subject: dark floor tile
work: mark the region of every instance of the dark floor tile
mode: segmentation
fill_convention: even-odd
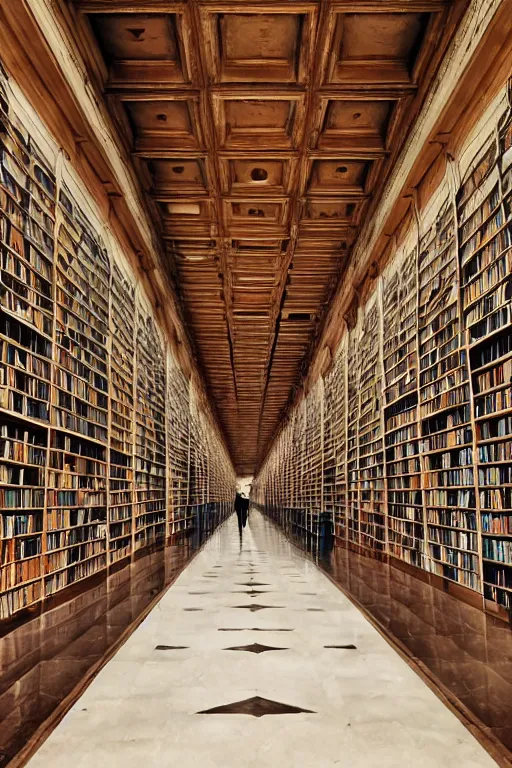
[[[155,650],[164,651],[171,650],[186,649],[189,647],[185,646],[179,646],[161,645],[156,645]]]
[[[257,643],[253,643],[248,645],[228,648],[222,650],[248,652],[252,653],[259,654],[269,651],[287,650],[287,648],[281,648],[268,646]]]
[[[272,715],[302,713],[313,713],[313,711],[256,696],[248,699],[213,708],[196,713],[199,714],[244,714],[256,717],[261,717],[267,715]]]
[[[328,645],[324,646],[324,648],[329,649],[342,649],[355,650],[357,649],[355,645],[351,644],[346,644],[348,645]]]
[[[254,628],[219,628],[218,631],[230,631],[228,632],[237,631],[244,631],[267,632],[290,632],[295,630],[292,628],[258,628],[252,627]]]

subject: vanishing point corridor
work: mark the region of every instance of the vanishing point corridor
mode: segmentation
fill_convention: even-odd
[[[512,0],[0,0],[0,768],[512,768]]]
[[[29,763],[30,768],[85,768],[93,765],[114,768],[271,768],[350,766],[354,768],[392,768],[403,765],[430,768],[458,765],[462,768],[488,768],[497,765],[460,722],[330,580],[259,513],[252,510],[241,542],[235,515],[219,528],[110,662],[102,670]]]

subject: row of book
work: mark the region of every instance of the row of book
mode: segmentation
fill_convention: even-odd
[[[49,411],[48,404],[4,387],[0,387],[0,408],[29,418],[47,422],[49,419]]]
[[[482,531],[491,533],[507,535],[512,535],[512,512],[510,513],[504,513],[500,514],[486,513],[481,513]]]
[[[443,528],[428,526],[428,538],[431,543],[435,542],[468,551],[477,552],[478,548],[478,541],[476,533],[468,533],[464,531],[452,530],[447,528]]]
[[[36,581],[19,589],[8,591],[1,590],[0,595],[0,619],[5,619],[23,608],[33,604],[42,598],[42,589],[40,581]]]
[[[478,471],[478,477],[479,487],[508,484],[512,485],[512,464],[506,464],[485,468],[480,468]]]
[[[108,432],[106,427],[101,426],[96,423],[91,422],[86,418],[82,418],[72,413],[62,410],[58,410],[54,408],[52,411],[52,425],[59,429],[68,430],[82,434],[87,437],[106,443],[108,438]]]
[[[472,432],[471,427],[467,426],[459,429],[450,429],[437,434],[433,434],[427,438],[420,440],[419,445],[421,452],[426,454],[432,451],[440,450],[470,444],[472,443]]]
[[[21,298],[11,291],[6,291],[4,296],[1,302],[3,307],[10,313],[20,318],[24,321],[32,325],[44,334],[51,336],[52,332],[53,318],[44,311],[36,307],[23,298]]]
[[[418,330],[420,365],[420,371],[429,366],[423,362],[425,353],[438,350],[440,346],[451,340],[458,331],[458,314],[456,302],[450,306],[445,308],[437,307],[434,311],[434,316],[424,318]]]
[[[454,567],[471,571],[478,572],[478,558],[476,554],[464,551],[440,544],[429,543],[429,550],[430,556],[435,560],[441,561]],[[456,573],[455,579],[457,582],[458,578]]]
[[[1,567],[0,572],[0,591],[12,589],[26,582],[33,581],[41,577],[41,565],[40,558],[33,557],[29,559],[20,560]]]
[[[0,438],[0,459],[24,464],[30,466],[38,466],[43,467],[46,462],[46,448],[29,444],[24,442],[19,442],[12,439],[4,439]]]
[[[19,510],[26,509],[36,509],[44,507],[45,498],[45,493],[44,489],[16,488],[4,488],[0,487],[0,509],[15,509]]]
[[[0,387],[6,387],[28,395],[32,398],[48,402],[50,393],[50,387],[48,382],[29,376],[25,373],[0,363]],[[6,402],[4,406],[7,408],[8,400],[5,396],[1,400]],[[3,390],[8,392],[10,390]]]
[[[430,453],[425,453],[424,458],[427,468],[432,470],[439,469],[447,469],[472,465],[473,459],[473,451],[471,447],[460,449],[454,449],[444,452]]]
[[[396,519],[400,519],[418,522],[423,522],[423,514],[421,505],[409,505],[406,503],[400,503],[398,504],[388,503],[388,516],[391,520]]]
[[[106,487],[106,479],[103,472],[99,475],[91,473],[83,474],[77,472],[55,471],[48,472],[48,487],[52,489],[67,489],[72,490],[87,489],[93,491],[103,491]],[[105,465],[100,465],[103,471]]]
[[[508,232],[504,230],[489,245],[478,253],[479,258],[474,260],[469,266],[473,269],[465,269],[465,275],[466,279],[463,290],[463,306],[467,307],[481,296],[492,289],[509,276],[512,270],[512,251],[506,249],[510,247]]]
[[[106,551],[106,539],[100,539],[77,545],[67,549],[45,555],[44,560],[44,569],[45,575],[56,570],[66,569],[67,567],[95,557]]]
[[[0,464],[0,483],[4,483],[9,485],[30,486],[44,486],[45,482],[45,468],[30,467],[8,464]]]
[[[475,344],[490,334],[510,325],[511,315],[509,306],[499,308],[494,313],[489,315],[484,319],[470,326],[469,333],[470,342]]]
[[[49,596],[71,584],[91,576],[95,573],[106,568],[107,561],[106,554],[102,553],[92,557],[88,560],[73,563],[59,572],[51,574],[45,578],[45,596]]]
[[[483,556],[488,559],[509,564],[512,566],[512,541],[504,539],[496,539],[488,537],[483,537],[482,542],[482,548]]]
[[[464,467],[456,469],[433,471],[424,474],[424,488],[436,488],[436,489],[452,487],[467,486],[473,485],[474,481],[473,467]]]
[[[481,509],[494,511],[495,510],[512,510],[512,488],[506,487],[504,488],[484,490],[480,491],[480,505]]]
[[[472,511],[464,511],[456,509],[440,509],[426,508],[427,522],[433,524],[440,526],[444,526],[456,529],[460,528],[477,531],[477,521],[476,512]]]
[[[493,388],[508,384],[512,381],[512,359],[508,359],[501,364],[495,366],[474,377],[473,383],[475,394],[481,393]]]
[[[475,397],[475,414],[476,418],[501,412],[512,408],[512,387],[507,388],[488,394],[483,397]]]
[[[420,361],[420,368],[422,375],[420,380],[422,384],[432,380],[429,376],[432,376],[434,372],[442,373],[455,367],[460,364],[464,356],[459,350],[461,344],[460,339],[458,334],[456,334],[442,345],[434,349],[423,356]],[[450,328],[453,332],[454,327]],[[428,371],[433,368],[434,371]]]
[[[109,507],[109,520],[112,521],[127,520],[131,518],[133,513],[133,503],[117,506],[113,506]]]
[[[498,208],[500,201],[500,195],[497,181],[483,201],[479,203],[477,207],[469,215],[470,206],[466,205],[464,211],[464,220],[459,230],[461,240],[466,241],[472,237]]]
[[[93,524],[95,525],[80,526],[54,533],[48,533],[46,537],[47,551],[61,549],[95,540],[106,538],[107,533],[105,524]]]
[[[7,539],[19,536],[28,535],[41,532],[43,528],[43,517],[42,513],[23,514],[14,513],[10,514],[3,512],[0,516],[0,539]]]
[[[460,250],[461,264],[464,265],[473,257],[479,248],[480,248],[490,240],[492,236],[498,234],[504,223],[504,218],[502,210],[498,209],[495,214],[488,219],[462,246]]]
[[[104,506],[95,507],[91,506],[88,507],[76,507],[65,509],[53,508],[48,510],[46,515],[47,523],[47,527],[48,531],[72,528],[76,526],[86,526],[92,524],[104,522],[106,519],[106,510]]]
[[[13,359],[7,358],[5,361],[20,368],[25,369],[28,364],[34,365],[35,362],[29,353],[51,360],[52,356],[52,342],[44,336],[26,325],[11,317],[5,312],[0,310],[0,335],[10,340],[22,348],[15,350]]]
[[[93,507],[100,506],[106,503],[106,496],[105,491],[97,491],[88,488],[84,488],[77,490],[48,490],[48,507]]]
[[[25,558],[35,557],[41,553],[41,536],[35,535],[30,536],[0,540],[0,550],[1,554],[0,563],[5,564],[21,560]]]
[[[388,477],[398,476],[405,474],[414,474],[420,472],[420,464],[419,457],[406,459],[396,460],[387,462],[387,473]]]

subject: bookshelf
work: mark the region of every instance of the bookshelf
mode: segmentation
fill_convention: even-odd
[[[134,546],[135,550],[164,539],[166,534],[167,512],[166,484],[167,468],[165,410],[165,351],[157,328],[147,309],[139,303],[137,314],[136,349],[135,373],[136,377],[135,419],[136,427],[135,456],[135,509]]]
[[[191,506],[189,513],[195,516],[197,508],[206,502],[208,487],[208,451],[205,450],[206,444],[204,429],[203,416],[196,398],[193,392],[191,396],[189,440],[190,444],[189,461],[191,481],[191,492],[189,496],[189,503]]]
[[[358,325],[348,334],[347,357],[347,512],[346,516],[347,524],[347,534],[348,540],[356,544],[360,543],[359,530],[359,467],[358,463],[359,445],[359,434],[358,427],[360,408],[360,402],[359,379],[360,371],[358,363],[358,341],[360,330],[361,315],[359,314]]]
[[[358,340],[359,394],[359,411],[358,428],[359,522],[360,546],[381,551],[385,550],[386,536],[384,469],[384,455],[382,409],[382,375],[380,350],[382,333],[380,322],[379,295],[375,290],[365,304],[360,336]]]
[[[9,615],[41,598],[41,559],[45,502],[45,471],[48,435],[47,430],[3,415],[0,430],[0,507],[1,515],[0,544],[1,548],[0,575],[0,608],[2,617]]]
[[[292,532],[296,535],[302,537],[310,532],[308,511],[303,507],[303,486],[307,480],[304,476],[302,471],[305,449],[306,416],[304,398],[297,408],[293,418],[288,427],[291,442],[290,451],[290,464],[292,472],[292,478],[290,499],[288,511],[288,517]],[[276,473],[275,478],[276,487],[274,491],[274,498],[279,499],[279,493],[278,488],[279,480]]]
[[[396,255],[382,277],[383,313],[384,420],[386,454],[387,524],[390,554],[412,565],[424,566],[425,548],[424,515],[418,440],[418,355],[416,335],[417,319],[417,259],[416,232],[410,230],[403,235],[403,243],[396,248]]]
[[[181,535],[191,527],[188,512],[190,430],[190,408],[189,385],[183,373],[175,363],[169,350],[167,356],[167,431],[169,443],[168,460],[168,481],[169,495],[168,506],[170,511],[169,532],[175,535]],[[218,480],[217,474],[212,484],[215,489]]]
[[[337,369],[335,362],[329,376],[325,378],[324,387],[323,430],[324,434],[322,483],[323,487],[323,509],[332,521],[333,529],[336,535],[335,497],[336,491],[336,454],[335,421],[333,416],[337,411],[337,381],[335,375]],[[328,414],[332,414],[331,418]]]
[[[511,224],[512,190],[512,120],[509,113],[501,121],[491,139],[483,146],[463,179],[457,195],[457,207],[462,313],[471,379],[473,416],[476,434],[475,449],[475,475],[477,494],[478,526],[481,533],[482,570],[484,596],[508,609],[512,608],[512,343],[511,317],[512,285],[512,228]]]
[[[132,562],[136,552],[162,540],[191,497],[213,502],[209,531],[232,510],[236,482],[230,459],[209,415],[205,411],[197,423],[190,420],[190,384],[175,361],[167,372],[169,355],[148,303],[139,289],[136,297],[136,278],[118,243],[90,207],[85,190],[66,158],[58,158],[53,140],[24,114],[19,102],[11,105],[9,87],[0,77],[0,618],[1,622],[81,581],[83,590],[89,589],[88,577],[108,571],[120,561]],[[188,475],[189,443],[192,437],[200,473],[194,480]],[[24,126],[36,131],[35,139]]]
[[[477,520],[473,462],[473,433],[470,404],[471,398],[466,350],[460,321],[459,282],[457,252],[456,213],[453,198],[445,183],[439,189],[424,216],[418,262],[419,286],[418,317],[420,439],[421,466],[425,501],[425,522],[427,565],[429,570],[450,580],[478,590],[480,586],[480,563],[478,549]]]
[[[43,553],[44,595],[48,596],[103,569],[107,563],[107,506],[108,414],[109,410],[108,377],[109,292],[110,266],[106,252],[97,232],[66,186],[62,183],[59,187],[56,229],[55,284],[56,288],[53,380],[52,387],[51,424],[47,494],[46,540]]]
[[[46,472],[49,436],[52,344],[54,323],[53,310],[54,295],[53,264],[56,186],[54,177],[35,144],[17,120],[9,118],[7,103],[0,99],[0,414],[0,616],[5,617],[39,600],[42,595],[42,561],[46,504]]]
[[[365,293],[353,328],[347,328],[324,385],[324,414],[323,495],[325,508],[334,518],[337,543],[354,544],[373,552],[380,549],[394,559],[426,571],[434,584],[457,585],[459,595],[481,594],[488,609],[512,611],[512,110],[496,111],[480,123],[457,158],[442,156],[412,201],[411,209],[388,247],[383,272]],[[254,483],[257,497],[264,508],[270,466],[278,489],[277,498],[294,498],[287,488],[307,485],[308,479],[297,459],[300,443],[295,432],[291,469],[274,446]],[[311,392],[291,414],[289,423],[296,421],[316,396]]]
[[[333,523],[335,536],[342,540],[346,539],[346,506],[347,502],[346,457],[347,408],[346,401],[347,385],[346,336],[341,343],[330,370],[324,381],[324,399],[323,418],[324,440],[324,510],[330,514]]]
[[[308,510],[308,518],[307,526],[310,533],[318,536],[320,517],[323,510],[323,394],[322,383],[320,379],[304,402],[304,416],[305,420],[303,464],[302,475],[305,481],[303,484],[301,508]]]
[[[114,262],[112,267],[110,296],[111,304],[111,329],[110,386],[109,465],[109,511],[108,524],[109,562],[114,563],[130,555],[132,551],[132,536],[134,505],[134,368],[135,346],[135,290],[133,282],[118,263]]]
[[[354,327],[346,327],[324,386],[323,498],[325,510],[334,517],[337,544],[384,551],[402,570],[406,564],[425,571],[421,578],[477,604],[481,594],[482,606],[498,614],[512,612],[512,114],[508,94],[500,94],[454,153],[441,153],[411,198],[411,206],[382,256],[384,268],[378,277],[368,278],[357,298],[360,305]],[[292,488],[308,485],[298,458],[299,438],[285,425],[283,432],[293,444],[290,462],[275,442],[254,484],[257,501],[265,509],[270,476],[277,487],[278,504],[295,503]],[[301,418],[303,401],[290,412],[288,425]],[[306,398],[306,411],[313,396],[312,389]],[[279,508],[271,512],[279,519]]]

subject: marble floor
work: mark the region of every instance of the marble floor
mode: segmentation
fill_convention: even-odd
[[[397,766],[486,768],[497,765],[477,741],[351,603],[313,563],[296,550],[280,532],[257,512],[252,511],[241,542],[235,516],[217,531],[112,660],[103,669],[29,763],[30,768],[100,768],[229,768],[304,767],[388,768]]]

